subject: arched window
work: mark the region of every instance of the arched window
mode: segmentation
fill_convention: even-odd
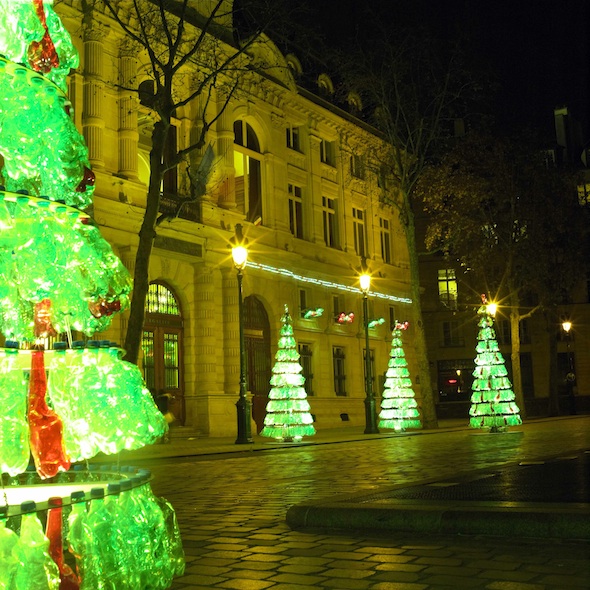
[[[150,284],[146,300],[146,314],[142,342],[144,379],[158,406],[171,419],[183,425],[185,417],[183,371],[183,322],[179,302],[174,293],[164,284],[155,282]]]
[[[237,205],[246,216],[246,220],[256,224],[262,223],[262,159],[259,141],[253,128],[246,122],[238,119],[234,124],[234,158],[236,201]]]

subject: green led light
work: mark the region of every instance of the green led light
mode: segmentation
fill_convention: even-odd
[[[379,415],[379,428],[392,429],[398,432],[403,432],[409,428],[422,428],[417,404],[404,351],[401,334],[408,326],[407,322],[402,324],[397,322],[392,334],[391,350],[381,404],[381,411]]]
[[[304,385],[305,381],[299,361],[300,355],[298,351],[293,329],[292,322],[287,306],[285,306],[285,312],[281,319],[283,324],[281,328],[277,351],[270,381],[271,389],[266,409],[267,413],[264,420],[264,427],[260,435],[286,442],[300,441],[305,436],[316,434]]]
[[[339,290],[356,294],[363,294],[359,288],[345,285],[325,280],[302,276],[286,269],[278,268],[264,264],[252,262],[248,262],[248,268],[253,268],[286,277],[300,282],[312,284],[335,290]],[[412,299],[374,292],[371,292],[371,296],[380,299],[401,303],[412,304]]]

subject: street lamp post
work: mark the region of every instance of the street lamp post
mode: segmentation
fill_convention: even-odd
[[[237,413],[237,436],[235,444],[248,444],[253,443],[251,432],[251,403],[248,399],[247,395],[246,372],[246,362],[244,338],[243,313],[243,293],[242,289],[243,277],[243,271],[247,263],[247,242],[242,233],[242,228],[241,224],[236,224],[235,229],[235,236],[232,240],[232,256],[235,267],[237,271],[238,289],[239,340],[240,356],[240,381],[239,398],[236,403]]]
[[[566,377],[566,386],[569,405],[569,412],[571,416],[577,414],[576,407],[574,389],[576,378],[573,363],[573,358],[570,346],[571,340],[570,332],[573,324],[569,321],[563,321],[562,327],[566,335],[566,339],[568,370]]]
[[[366,426],[364,432],[366,434],[380,434],[376,422],[376,404],[372,384],[372,378],[369,336],[368,295],[370,288],[371,278],[366,265],[366,261],[363,257],[362,262],[361,276],[359,277],[360,287],[363,294],[363,309],[365,337],[365,395],[365,418]]]

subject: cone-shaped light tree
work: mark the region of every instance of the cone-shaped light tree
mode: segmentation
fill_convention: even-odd
[[[299,361],[300,356],[294,334],[291,317],[285,304],[285,312],[281,319],[283,324],[281,328],[277,351],[270,381],[271,389],[267,406],[263,429],[260,434],[269,437],[285,442],[296,442],[301,440],[303,436],[315,435],[315,430],[306,392],[304,386],[305,378],[302,374],[302,367]]]
[[[509,426],[522,424],[519,409],[515,402],[515,395],[508,377],[504,359],[499,349],[494,328],[495,305],[488,303],[486,296],[482,294],[482,304],[478,310],[479,322],[478,342],[476,348],[475,369],[473,373],[473,379],[470,415],[470,426],[474,428],[489,428],[490,432],[501,432]]]
[[[402,330],[407,330],[408,322],[396,322],[392,335],[392,344],[381,405],[381,411],[379,415],[379,428],[392,429],[401,433],[409,428],[421,428],[421,421],[403,348],[402,337]]]

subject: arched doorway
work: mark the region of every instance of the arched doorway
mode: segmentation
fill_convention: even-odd
[[[270,388],[271,368],[270,327],[268,315],[261,301],[254,296],[247,296],[244,301],[244,340],[246,353],[247,383],[248,389],[252,395],[252,415],[257,427],[257,432],[261,431],[264,426],[264,421]]]
[[[146,301],[146,314],[142,342],[144,379],[158,406],[170,422],[183,425],[185,420],[185,412],[183,364],[183,322],[179,302],[172,290],[162,283],[155,282],[150,284]]]

